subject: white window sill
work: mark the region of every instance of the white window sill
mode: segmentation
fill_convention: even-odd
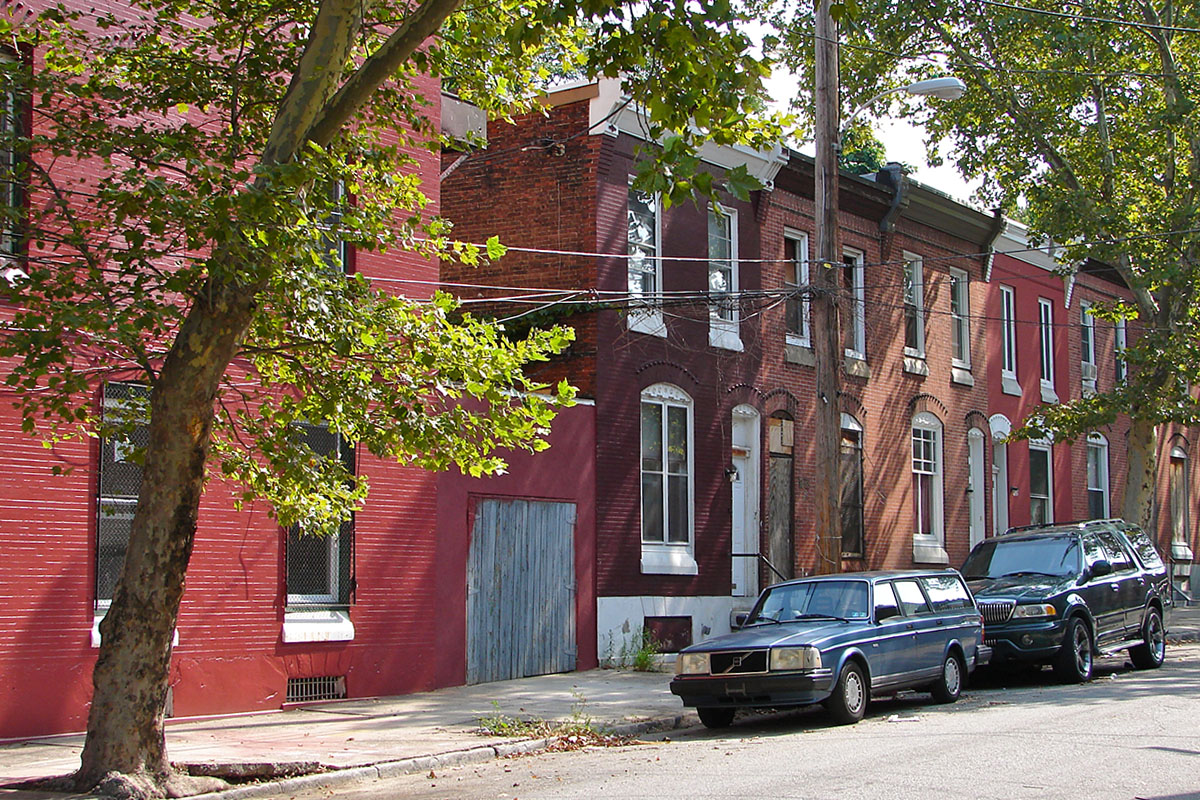
[[[906,355],[903,360],[903,371],[906,373],[926,377],[929,375],[929,369],[926,361],[923,357]]]
[[[663,316],[660,311],[631,309],[628,313],[627,319],[628,329],[632,331],[666,338],[668,334]]]
[[[335,610],[320,610],[297,612],[291,611],[285,612],[281,639],[285,643],[354,641],[355,629],[347,611]]]
[[[913,559],[915,563],[924,564],[949,565],[949,556],[941,543],[932,540],[920,541],[914,536],[913,549]]]
[[[1192,562],[1194,557],[1191,548],[1185,543],[1177,542],[1173,542],[1171,546],[1171,560],[1177,562]]]
[[[871,374],[870,368],[864,358],[856,355],[846,355],[844,362],[844,368],[846,373],[851,376],[865,378],[870,378]]]
[[[641,574],[659,574],[692,575],[698,574],[698,565],[689,549],[682,546],[668,546],[643,544],[641,562]]]
[[[102,637],[99,628],[101,622],[107,614],[108,607],[103,607],[95,611],[93,623],[90,635],[90,644],[93,649],[99,648],[102,642]],[[172,647],[177,647],[179,643],[179,634],[177,629],[173,630]]]
[[[786,335],[786,344],[789,346],[801,347],[811,349],[812,345],[810,337],[788,332]]]
[[[951,366],[951,382],[970,387],[975,385],[974,379],[969,367]]]
[[[815,356],[811,348],[806,345],[794,344],[790,339],[785,346],[785,362],[805,366],[814,367],[816,363]]]
[[[1002,384],[1001,389],[1004,394],[1016,396],[1022,396],[1023,392],[1021,387],[1014,376],[1007,374],[1002,374]]]
[[[723,321],[710,321],[709,339],[710,345],[714,347],[739,352],[744,350],[743,344],[737,332],[737,324]]]
[[[1052,385],[1043,381],[1040,388],[1041,390],[1041,398],[1044,403],[1058,404],[1059,399]]]

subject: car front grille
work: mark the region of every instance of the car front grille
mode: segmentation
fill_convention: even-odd
[[[768,650],[756,650],[716,652],[710,654],[710,669],[712,675],[764,673],[768,671]]]
[[[1011,617],[1016,605],[1015,601],[1008,600],[1004,601],[982,601],[978,602],[978,606],[983,618],[985,625],[990,624],[1001,624],[1007,622]]]

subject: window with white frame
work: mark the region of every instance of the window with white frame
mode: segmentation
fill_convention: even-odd
[[[642,332],[666,336],[660,302],[662,287],[662,270],[659,241],[659,205],[657,197],[634,189],[631,184],[628,191],[627,208],[627,242],[628,286],[631,303],[628,322],[630,328]]]
[[[790,231],[785,231],[785,272],[784,285],[789,294],[786,303],[786,330],[788,343],[805,347],[811,346],[808,288],[809,281],[808,240],[807,234]]]
[[[1051,301],[1043,298],[1038,298],[1039,316],[1040,370],[1040,379],[1043,399],[1049,402],[1055,400],[1054,379],[1054,332],[1053,305]]]
[[[108,608],[123,567],[134,516],[138,503],[143,474],[142,456],[149,442],[148,426],[145,422],[150,388],[138,383],[111,382],[104,385],[102,391],[102,421],[107,434],[100,439],[99,484],[96,551],[95,599],[98,614]]]
[[[643,572],[695,573],[696,565],[693,554],[693,457],[692,452],[693,400],[679,388],[668,384],[656,384],[641,392],[640,415],[641,441],[641,531]]]
[[[348,606],[353,586],[353,556],[354,522],[352,518],[342,523],[337,533],[320,535],[303,531],[300,526],[293,526],[288,532],[285,552],[286,560],[287,605],[296,608],[331,608]],[[355,473],[355,449],[338,433],[325,426],[305,424],[299,427],[300,440],[318,457],[339,459],[349,474]]]
[[[911,430],[913,515],[914,535],[914,555],[930,551],[941,552],[944,559],[944,484],[942,450],[943,427],[941,421],[930,412],[921,412],[913,417]],[[916,558],[920,561],[931,561],[936,559],[926,556]]]
[[[971,369],[970,341],[970,291],[969,273],[951,267],[949,274],[952,344],[952,365],[964,369]]]
[[[1029,467],[1031,524],[1045,524],[1053,522],[1053,498],[1052,445],[1048,442],[1029,442]]]
[[[742,346],[738,331],[739,312],[737,302],[737,293],[739,289],[739,274],[737,248],[737,216],[734,210],[711,204],[708,213],[708,228],[710,345],[728,349],[741,350]]]
[[[1002,361],[1001,368],[1003,377],[1015,382],[1017,365],[1015,301],[1015,292],[1013,288],[1005,286],[1000,286],[1001,307]]]
[[[6,70],[5,78],[0,84],[0,254],[17,255],[20,246],[25,184],[20,172],[21,164],[15,141],[20,134],[22,104],[16,86],[9,71],[21,65],[10,54],[0,51],[0,62]]]
[[[1095,393],[1097,386],[1097,373],[1095,327],[1095,319],[1091,314],[1092,304],[1082,300],[1080,307],[1081,376],[1082,388],[1085,393]]]
[[[1127,348],[1127,333],[1126,320],[1122,319],[1117,321],[1115,328],[1115,377],[1118,384],[1125,383],[1128,373],[1128,365],[1124,355]]]
[[[1089,519],[1100,519],[1109,517],[1109,453],[1107,439],[1101,434],[1093,433],[1088,435],[1087,446],[1087,493]]]
[[[905,252],[902,283],[903,287],[903,306],[905,326],[905,354],[913,357],[924,358],[925,354],[923,263],[921,257]]]
[[[863,252],[847,249],[843,255],[842,286],[847,303],[842,303],[845,309],[844,330],[845,355],[860,360],[866,360],[865,343],[865,287],[863,265]]]

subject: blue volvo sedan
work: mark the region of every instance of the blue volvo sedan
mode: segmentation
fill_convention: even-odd
[[[929,690],[937,702],[957,701],[968,674],[990,658],[990,649],[983,645],[981,615],[969,590],[957,570],[917,571],[906,570],[838,574],[793,580],[767,588],[734,632],[687,647],[678,654],[676,675],[669,687],[687,706],[695,707],[703,724],[713,729],[730,725],[738,708],[783,708],[823,703],[836,721],[848,724],[861,720],[871,697],[908,689]]]

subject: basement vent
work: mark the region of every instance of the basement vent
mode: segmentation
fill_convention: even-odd
[[[345,676],[317,676],[319,677],[289,678],[287,682],[286,697],[286,703],[297,703],[324,700],[346,699]]]

